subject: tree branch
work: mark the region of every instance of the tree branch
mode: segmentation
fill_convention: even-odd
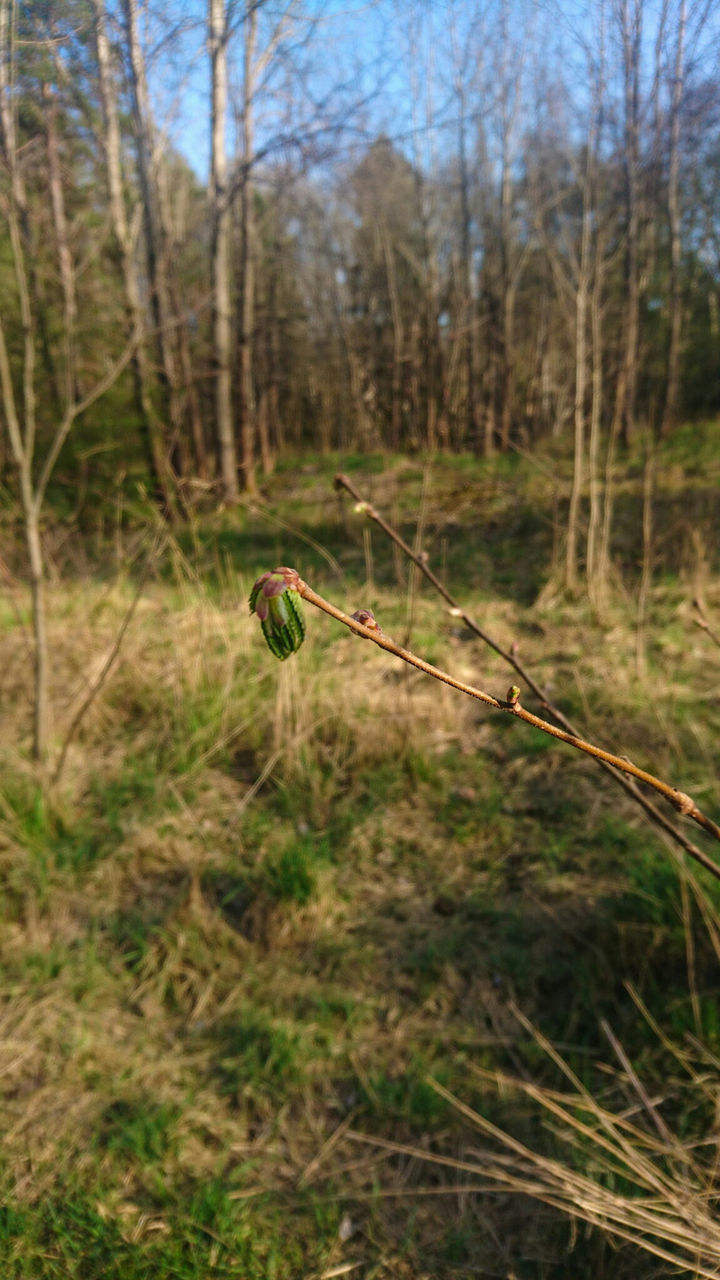
[[[334,482],[336,489],[347,491],[357,502],[359,511],[377,524],[383,531],[419,569],[449,605],[452,616],[460,618],[468,628],[513,668],[555,721],[574,737],[580,736],[570,720],[553,704],[548,695],[519,661],[513,653],[506,650],[475,622],[473,618],[462,608],[431,569],[425,554],[416,555],[400,535],[358,491],[346,475],[337,473]],[[598,765],[641,807],[648,818],[659,827],[692,858],[717,875],[715,864],[646,797],[631,778],[617,771],[615,767],[599,758]]]
[[[699,615],[698,617],[693,619],[694,623],[707,634],[716,646],[720,647],[720,636],[713,629],[707,619],[701,602],[698,598],[694,598],[693,605]]]
[[[162,536],[156,535],[140,574],[134,595],[124,616],[108,653],[99,671],[90,684],[85,696],[76,711],[67,730],[52,777],[53,784],[57,786],[63,773],[69,749],[81,724],[95,699],[103,687],[119,654],[124,637],[136,611],[151,570],[156,564]]]
[[[87,410],[111,388],[128,365],[142,337],[142,326],[136,326],[121,354],[114,360],[105,374],[84,397],[69,406],[57,429],[51,445],[45,458],[40,477],[37,483],[35,499],[38,509],[42,506],[46,489],[59,455],[75,420]]]
[[[370,611],[361,610],[350,616],[317,593],[291,568],[283,567],[266,573],[256,581],[250,599],[250,611],[259,615],[268,645],[277,657],[286,658],[299,647],[304,636],[304,624],[293,601],[299,596],[343,624],[350,630],[424,673],[496,710],[511,714],[547,734],[641,781],[662,795],[680,813],[691,818],[719,842],[720,827],[700,810],[691,797],[625,758],[616,755],[554,725],[526,710],[519,702],[520,689],[515,685],[509,689],[504,700],[459,680],[398,645],[385,635]],[[691,855],[720,880],[720,868],[705,854],[698,850]]]

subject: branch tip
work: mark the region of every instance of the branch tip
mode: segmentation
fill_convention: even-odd
[[[259,577],[250,595],[250,609],[260,617],[265,638],[274,655],[284,659],[300,647],[305,633],[300,607],[301,599],[317,607],[352,630],[413,667],[451,687],[499,711],[508,711],[537,729],[591,756],[603,764],[643,782],[664,796],[681,815],[689,817],[720,842],[720,826],[702,812],[689,796],[628,760],[584,740],[575,733],[552,724],[526,709],[519,703],[520,689],[515,684],[509,687],[506,700],[501,700],[485,691],[461,681],[416,655],[400,647],[389,637],[385,636],[370,610],[360,609],[350,616],[317,594],[293,569],[282,567]],[[720,869],[706,854],[683,840],[683,845],[690,854],[720,880]]]
[[[299,649],[305,637],[305,625],[302,611],[301,594],[302,581],[295,569],[281,566],[260,576],[253,585],[249,599],[250,613],[258,617],[268,647],[277,658],[284,660]]]
[[[519,658],[520,644],[514,639],[507,651],[463,609],[433,572],[425,556],[415,553],[389,523],[367,502],[367,513],[409,560],[415,564],[447,603],[450,617],[461,618],[472,632],[512,666],[539,700],[542,711],[553,718],[560,729],[530,713],[518,702],[512,706],[480,691],[463,685],[398,648],[382,634],[366,636],[411,664],[498,709],[512,711],[515,715],[593,757],[643,810],[648,818],[658,825],[698,863],[720,881],[720,868],[680,830],[678,826],[650,803],[636,783],[643,782],[668,799],[675,808],[690,817],[716,840],[720,840],[720,826],[707,817],[691,801],[689,810],[684,808],[685,801],[675,802],[674,788],[623,758],[595,747],[582,739],[572,724],[522,664]],[[303,595],[340,621],[352,627],[356,622],[319,599],[308,589]],[[335,487],[345,489],[356,502],[362,503],[362,495],[347,475],[336,473]],[[701,620],[695,619],[720,647],[720,636],[716,638],[705,619],[700,592],[692,600]]]

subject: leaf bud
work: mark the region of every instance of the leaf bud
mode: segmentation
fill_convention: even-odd
[[[299,649],[305,637],[305,625],[300,594],[296,588],[300,581],[297,571],[286,566],[262,574],[254,584],[249,597],[250,612],[258,617],[268,647],[277,658],[284,660]]]
[[[381,628],[376,620],[372,611],[365,609],[359,609],[352,614],[351,617],[369,630],[381,633]]]

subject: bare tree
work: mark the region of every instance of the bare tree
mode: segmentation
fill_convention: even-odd
[[[591,205],[591,170],[594,160],[589,146],[584,157],[578,157],[569,139],[536,138],[537,155],[528,168],[528,190],[535,232],[550,268],[574,355],[572,374],[573,400],[573,473],[566,533],[564,583],[571,591],[577,587],[580,507],[585,483],[587,354],[587,335],[593,211]]]
[[[159,175],[161,167],[162,140],[156,128],[150,103],[146,67],[139,26],[138,0],[123,0],[130,79],[130,94],[140,190],[146,267],[157,364],[162,392],[164,427],[165,494],[170,512],[175,508],[174,491],[178,468],[172,466],[172,458],[178,456],[182,448],[184,398],[182,394],[174,345],[174,336],[178,322],[172,312],[168,282],[169,258],[169,227]]]
[[[667,206],[670,234],[671,263],[670,304],[671,325],[666,393],[661,426],[661,434],[666,435],[674,423],[677,412],[679,389],[680,354],[682,321],[681,234],[681,217],[679,183],[680,147],[680,125],[684,78],[684,50],[686,19],[686,0],[681,0],[677,19],[674,70],[672,81],[670,116],[670,140]]]
[[[499,117],[500,121],[500,214],[499,218],[500,276],[500,331],[500,447],[503,452],[509,448],[515,405],[515,303],[521,275],[526,260],[528,244],[517,245],[514,230],[514,193],[513,184],[514,142],[518,119],[522,104],[521,91],[526,52],[527,34],[524,30],[512,37],[510,29],[511,17],[506,0],[503,0],[500,29]]]
[[[571,590],[576,589],[578,571],[577,558],[580,506],[584,486],[585,464],[587,353],[587,334],[591,249],[591,167],[594,163],[593,144],[590,139],[587,149],[587,161],[582,183],[582,208],[579,252],[574,262],[575,288],[575,362],[573,474],[568,515],[565,570],[565,585]]]
[[[643,0],[618,0],[616,19],[621,48],[623,96],[623,122],[622,149],[626,214],[625,280],[625,300],[622,355],[617,387],[615,413],[617,421],[616,428],[627,446],[634,431],[637,403],[640,309],[640,218],[641,66],[643,31]]]
[[[47,755],[50,726],[48,679],[49,662],[45,591],[45,558],[41,533],[41,517],[47,488],[62,449],[76,420],[112,386],[130,361],[141,334],[134,331],[121,354],[108,363],[105,370],[80,397],[77,391],[79,382],[72,328],[77,308],[74,289],[75,275],[64,218],[65,200],[59,167],[51,160],[48,173],[50,204],[54,223],[55,241],[64,297],[64,327],[60,340],[63,374],[60,384],[61,405],[43,451],[39,456],[39,400],[37,386],[37,327],[28,265],[30,212],[22,170],[15,114],[13,43],[10,35],[10,0],[0,0],[0,143],[5,182],[2,187],[2,203],[9,230],[12,263],[22,337],[20,359],[14,363],[8,344],[4,320],[0,316],[0,392],[5,422],[18,477],[18,488],[28,556],[34,645],[33,754],[40,761]],[[57,143],[52,120],[50,150]]]
[[[415,324],[412,330],[413,338],[412,380],[420,389],[416,414],[424,418],[426,447],[432,452],[440,445],[447,445],[448,425],[443,409],[446,391],[444,350],[440,334],[440,273],[432,194],[437,190],[436,148],[433,144],[434,124],[433,68],[435,60],[436,27],[432,9],[413,5],[406,25],[410,71],[410,96],[412,107],[413,166],[417,212],[420,234],[420,271],[423,293],[423,325],[419,335]],[[424,164],[423,152],[429,157]]]
[[[121,142],[116,85],[113,69],[104,0],[92,0],[96,53],[103,126],[102,136],[111,223],[117,247],[123,286],[127,334],[138,334],[144,329],[144,315],[136,264],[135,245],[141,210],[136,204],[132,217],[128,219],[121,156]],[[154,407],[152,393],[152,377],[144,343],[136,343],[132,360],[135,395],[151,477],[161,501],[168,508],[171,499],[162,426]]]
[[[75,344],[78,308],[75,275],[70,246],[64,195],[57,129],[57,103],[51,87],[47,82],[43,87],[43,101],[45,109],[46,148],[48,166],[48,177],[56,251],[63,298],[62,342],[63,346],[62,373],[63,382],[62,395],[65,403],[76,397],[80,389],[70,384],[75,372],[74,348]]]
[[[258,0],[246,0],[243,28],[242,145],[242,154],[240,160],[240,204],[239,319],[239,412],[241,451],[241,464],[244,488],[251,494],[256,493],[255,458],[255,400],[253,358],[254,313],[256,270],[256,239],[251,176],[254,156],[253,122],[256,79],[260,68],[256,64],[257,20]]]
[[[451,11],[452,80],[457,118],[457,156],[459,197],[458,290],[459,297],[458,322],[461,335],[462,359],[464,370],[466,410],[464,435],[466,445],[479,452],[480,434],[477,383],[477,359],[476,350],[477,322],[475,302],[475,273],[473,263],[471,164],[469,152],[470,109],[468,98],[471,85],[476,70],[475,51],[475,40],[467,40],[458,28],[456,8],[453,4]]]
[[[237,463],[231,393],[232,325],[231,298],[230,255],[232,225],[229,194],[226,138],[227,116],[227,51],[229,32],[225,0],[209,0],[208,26],[211,67],[211,160],[209,194],[212,225],[211,264],[213,311],[213,354],[215,369],[215,407],[221,483],[224,501],[231,504],[239,499]]]

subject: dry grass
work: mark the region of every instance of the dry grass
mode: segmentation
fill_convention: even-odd
[[[112,674],[78,731],[60,787],[43,800],[28,762],[28,656],[22,629],[8,616],[0,633],[3,715],[0,862],[3,890],[0,1069],[4,1193],[25,1226],[0,1242],[8,1275],[86,1275],[91,1237],[106,1249],[96,1273],[122,1276],[315,1275],[407,1276],[552,1275],[569,1243],[556,1213],[526,1210],[512,1193],[533,1180],[554,1207],[597,1188],[607,1227],[614,1194],[585,1137],[561,1196],[547,1170],[561,1170],[553,1135],[493,1157],[501,1195],[476,1195],[476,1157],[468,1153],[468,1120],[448,1097],[512,1133],[545,1098],[588,1126],[588,1109],[549,1086],[532,1035],[513,1015],[514,999],[588,1071],[600,1134],[620,1085],[599,1069],[603,1015],[655,1076],[654,1040],[622,990],[629,979],[656,1014],[663,987],[672,992],[672,1041],[685,1045],[689,965],[677,878],[665,851],[586,763],[495,720],[315,617],[297,661],[280,666],[266,653],[246,613],[246,597],[256,572],[293,557],[265,544],[267,525],[256,516],[228,573],[219,535],[192,552],[176,547],[144,594]],[[467,600],[492,632],[512,642],[590,732],[702,793],[717,766],[717,703],[697,700],[717,683],[719,656],[685,620],[685,589],[659,589],[650,601],[652,697],[634,679],[634,632],[622,602],[603,635],[578,603],[536,607],[472,581]],[[56,743],[108,652],[134,589],[122,579],[53,584],[50,603]],[[397,565],[373,543],[374,589],[365,588],[362,540],[341,544],[342,586],[302,543],[297,567],[349,608],[372,607],[388,632],[403,634],[408,598],[394,587]],[[422,588],[414,605],[413,646],[464,678],[504,691],[508,680],[499,660],[466,641]],[[435,550],[478,512],[469,497],[457,502],[449,522],[446,490],[427,499],[426,534]],[[576,1242],[577,1265],[605,1278],[638,1275],[638,1254],[608,1255],[598,1235]],[[717,957],[696,923],[692,973],[706,1042],[714,1044],[709,1008]],[[302,494],[302,525],[314,538],[327,516],[327,492],[319,481]],[[349,1141],[351,1129],[395,1145],[396,1157]],[[61,1243],[47,1244],[46,1204],[60,1205]],[[427,1175],[427,1153],[474,1167]],[[374,500],[403,493],[405,474],[377,482]],[[657,1134],[637,1146],[644,1161],[664,1160]],[[74,1203],[92,1207],[92,1227],[73,1225]],[[720,595],[709,571],[704,585],[708,610]]]
[[[479,1176],[478,1189],[518,1192],[624,1241],[628,1241],[679,1270],[712,1280],[720,1274],[720,1227],[715,1210],[718,1197],[718,1139],[713,1126],[704,1138],[681,1136],[668,1125],[662,1113],[669,1097],[677,1103],[678,1093],[687,1095],[685,1106],[703,1110],[708,1118],[716,1114],[720,1090],[719,1061],[710,1061],[699,1045],[690,1048],[672,1043],[654,1026],[685,1078],[669,1081],[664,1096],[651,1097],[608,1024],[602,1025],[620,1068],[615,1074],[613,1092],[625,1101],[621,1109],[609,1110],[587,1089],[562,1056],[519,1010],[515,1010],[519,1023],[566,1078],[573,1091],[562,1093],[510,1075],[477,1070],[478,1077],[494,1084],[501,1093],[520,1095],[546,1113],[550,1128],[566,1150],[553,1160],[514,1138],[436,1083],[433,1087],[494,1145],[482,1150],[468,1148],[463,1171]],[[653,1023],[636,994],[631,992],[641,1014]]]

